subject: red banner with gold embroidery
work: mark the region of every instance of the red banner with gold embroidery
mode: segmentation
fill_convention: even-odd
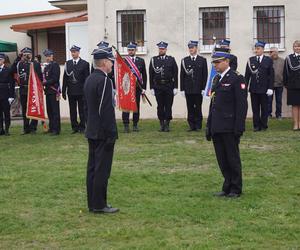
[[[117,52],[115,61],[114,70],[116,84],[117,90],[117,105],[120,110],[127,112],[137,112],[136,93],[136,82],[137,80],[131,70],[120,55]]]
[[[40,120],[44,120],[46,119],[45,115],[44,100],[44,93],[42,84],[39,78],[34,70],[34,66],[32,62],[30,65],[30,71],[28,85],[27,109],[26,113],[26,117],[31,119]]]

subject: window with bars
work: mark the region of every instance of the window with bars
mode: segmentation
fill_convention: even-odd
[[[117,29],[118,38],[117,36],[118,44],[118,48],[120,52],[127,53],[127,46],[131,41],[136,42],[138,46],[137,48],[137,52],[146,53],[146,11],[144,10],[134,10],[129,11],[117,11]]]
[[[213,50],[215,41],[214,40],[215,37],[217,41],[224,39],[229,39],[229,11],[228,7],[215,7],[211,8],[200,8],[199,22],[200,32],[199,37],[201,50],[205,52],[205,51],[209,52]]]
[[[285,35],[284,23],[285,19],[284,8],[283,6],[266,6],[262,7],[254,7],[254,42],[258,40],[266,42],[266,49],[269,49],[271,47],[276,47],[280,49],[284,49],[285,45],[284,43]]]

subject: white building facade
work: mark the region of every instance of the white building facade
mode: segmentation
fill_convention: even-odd
[[[279,48],[281,58],[292,52],[292,44],[296,39],[300,39],[300,17],[299,13],[300,5],[300,0],[245,0],[241,1],[209,0],[205,1],[187,0],[141,0],[137,1],[121,0],[88,0],[88,20],[89,50],[91,51],[100,40],[104,40],[116,46],[121,53],[126,53],[126,44],[130,41],[137,41],[139,54],[145,59],[148,67],[151,56],[157,55],[156,43],[162,40],[169,43],[168,54],[174,56],[179,66],[182,58],[187,55],[187,41],[192,40],[199,40],[199,54],[207,58],[209,63],[213,44],[212,36],[216,36],[217,40],[226,38],[231,40],[232,53],[238,57],[238,72],[244,74],[248,58],[253,55],[253,45],[257,39],[267,42],[266,55],[268,55],[268,49],[274,46]],[[174,99],[173,112],[175,118],[181,118],[186,117],[186,107],[184,98],[178,94]],[[142,105],[141,118],[156,118],[156,108]],[[290,109],[286,105],[286,100],[284,96],[283,105],[284,116],[290,116]],[[204,116],[207,116],[209,100],[204,100],[203,107]],[[249,105],[249,114],[251,117],[251,105]],[[153,97],[152,102],[156,103]]]

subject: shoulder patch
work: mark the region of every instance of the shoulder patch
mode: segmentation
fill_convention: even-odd
[[[242,90],[246,89],[246,83],[242,83],[240,84],[241,88],[242,89],[244,89]]]

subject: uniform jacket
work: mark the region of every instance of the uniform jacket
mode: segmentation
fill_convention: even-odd
[[[206,59],[198,55],[197,56],[195,61],[191,60],[191,56],[188,56],[182,59],[181,63],[180,80],[180,89],[181,91],[185,91],[186,94],[201,94],[201,91],[205,89],[206,84],[208,75],[207,63]]]
[[[225,75],[219,82],[214,84],[212,88],[212,96],[209,110],[209,114],[207,122],[207,128],[212,136],[217,133],[243,133],[245,130],[245,121],[247,113],[248,106],[247,99],[247,86],[243,76],[230,69]]]
[[[63,78],[63,82],[62,93],[64,95],[68,94],[69,95],[83,95],[83,89],[86,78],[89,76],[90,72],[89,67],[89,63],[84,60],[80,58],[77,64],[75,65],[74,66],[73,59],[67,61],[65,65],[65,70]]]
[[[232,70],[236,71],[238,66],[238,64],[237,57],[235,55],[231,54],[230,62],[229,65]]]
[[[33,63],[34,67],[34,69],[41,82],[43,81],[42,70],[41,72],[41,67],[40,63],[34,61],[34,62],[19,61],[17,65],[17,70],[19,78],[20,90],[20,95],[27,95],[28,93],[28,84],[30,69],[30,63]]]
[[[258,63],[257,60],[257,56],[252,56],[247,63],[245,77],[246,81],[249,86],[249,90],[251,93],[264,94],[267,92],[267,89],[273,89],[274,83],[274,75],[273,62],[271,58],[266,56],[263,56],[262,62]]]
[[[284,85],[289,89],[300,89],[300,59],[297,59],[297,58],[295,54],[291,54],[285,59],[284,74],[283,72],[284,80]]]
[[[54,61],[52,62],[51,62],[45,66],[43,74],[46,81],[44,84],[44,90],[46,95],[51,94],[57,94],[57,92],[60,86],[60,67],[58,63]]]
[[[135,57],[135,61],[134,62],[137,67],[139,71],[142,76],[143,80],[142,89],[146,90],[147,84],[147,75],[145,63],[144,59],[140,57]],[[137,87],[137,90],[140,91],[140,88]],[[128,64],[126,60],[124,61]],[[130,66],[129,67],[130,69]]]
[[[14,80],[13,79],[11,70],[7,67],[5,65],[0,73],[0,99],[3,99],[14,98],[15,88]]]
[[[161,59],[161,57],[160,56],[156,56],[151,59],[149,67],[150,89],[158,89],[162,88],[167,87],[174,89],[174,88],[178,88],[178,67],[174,57],[166,55],[165,54],[165,59]]]
[[[95,69],[92,74],[88,77],[84,86],[84,97],[86,101],[85,111],[87,115],[87,119],[86,136],[89,139],[96,140],[117,139],[118,135],[115,115],[114,100],[113,88],[113,84],[111,80],[105,73],[98,69]],[[101,106],[100,104],[103,95],[103,100]]]

